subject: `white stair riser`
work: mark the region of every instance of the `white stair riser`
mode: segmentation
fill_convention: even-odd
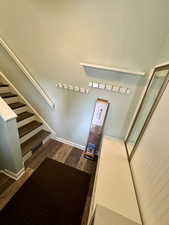
[[[9,88],[7,87],[0,87],[0,93],[5,93],[9,92]]]
[[[21,121],[17,123],[17,127],[19,128],[33,121],[34,120],[36,120],[36,116],[32,116],[28,118]]]
[[[28,110],[28,108],[29,107],[25,106],[14,110],[15,113],[18,114],[22,113]]]
[[[7,104],[9,104],[18,102],[18,98],[16,97],[9,97],[11,98],[6,98],[4,99]]]
[[[21,144],[29,139],[36,134],[41,130],[43,129],[43,125],[38,128],[29,133],[21,138],[20,139],[20,144]]]
[[[51,137],[51,135],[47,136],[44,140],[43,138],[42,144],[45,144]]]
[[[32,155],[32,151],[29,152],[23,156],[23,162],[26,162]]]

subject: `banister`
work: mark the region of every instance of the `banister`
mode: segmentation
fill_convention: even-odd
[[[6,50],[9,55],[21,70],[30,81],[33,85],[38,91],[41,95],[46,101],[53,110],[55,108],[55,104],[48,95],[43,89],[35,78],[34,79],[28,70],[21,61],[9,47],[5,41],[0,37],[0,45]]]

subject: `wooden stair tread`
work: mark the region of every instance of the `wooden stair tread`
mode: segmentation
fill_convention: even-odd
[[[25,112],[18,114],[17,121],[18,122],[19,122],[28,118],[32,117],[34,114],[26,111],[27,112]]]
[[[3,84],[1,81],[0,83],[0,87],[8,87],[10,85],[6,84]]]
[[[50,135],[50,132],[43,130],[42,130],[35,135],[23,143],[21,144],[22,154],[23,156],[33,149],[37,147],[46,137]]]
[[[17,97],[17,95],[13,93],[9,92],[5,93],[0,93],[0,97],[4,98]]]
[[[20,102],[15,102],[17,103],[13,103],[9,104],[10,108],[14,110],[15,109],[17,109],[25,106],[27,105]]]
[[[42,123],[37,121],[33,121],[23,126],[18,129],[19,135],[20,138],[31,132],[36,129],[42,125]]]

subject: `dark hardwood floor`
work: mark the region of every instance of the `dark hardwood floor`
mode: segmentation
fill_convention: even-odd
[[[31,158],[26,161],[25,166],[25,173],[19,180],[15,181],[12,179],[3,174],[0,174],[0,210],[1,210],[24,183],[39,166],[44,160],[47,156],[48,157],[60,162],[88,173],[92,175],[92,177],[89,191],[86,202],[86,205],[83,218],[82,225],[86,225],[89,211],[89,206],[90,204],[93,187],[95,173],[96,167],[97,162],[95,161],[88,160],[83,157],[83,151],[81,150],[65,144],[63,144],[57,141],[51,139],[47,142],[34,153]]]

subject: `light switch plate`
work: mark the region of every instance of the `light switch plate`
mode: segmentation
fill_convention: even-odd
[[[109,91],[112,89],[112,85],[108,84],[106,84],[106,90],[110,90]]]
[[[79,87],[77,86],[75,86],[74,89],[75,92],[79,92]]]
[[[117,86],[113,86],[112,89],[113,92],[118,92],[119,91],[119,87]]]
[[[105,84],[101,83],[99,83],[99,89],[105,89]]]
[[[93,85],[93,82],[89,82],[88,85],[90,87],[94,86]]]
[[[94,82],[93,83],[93,88],[98,88],[98,83]]]

